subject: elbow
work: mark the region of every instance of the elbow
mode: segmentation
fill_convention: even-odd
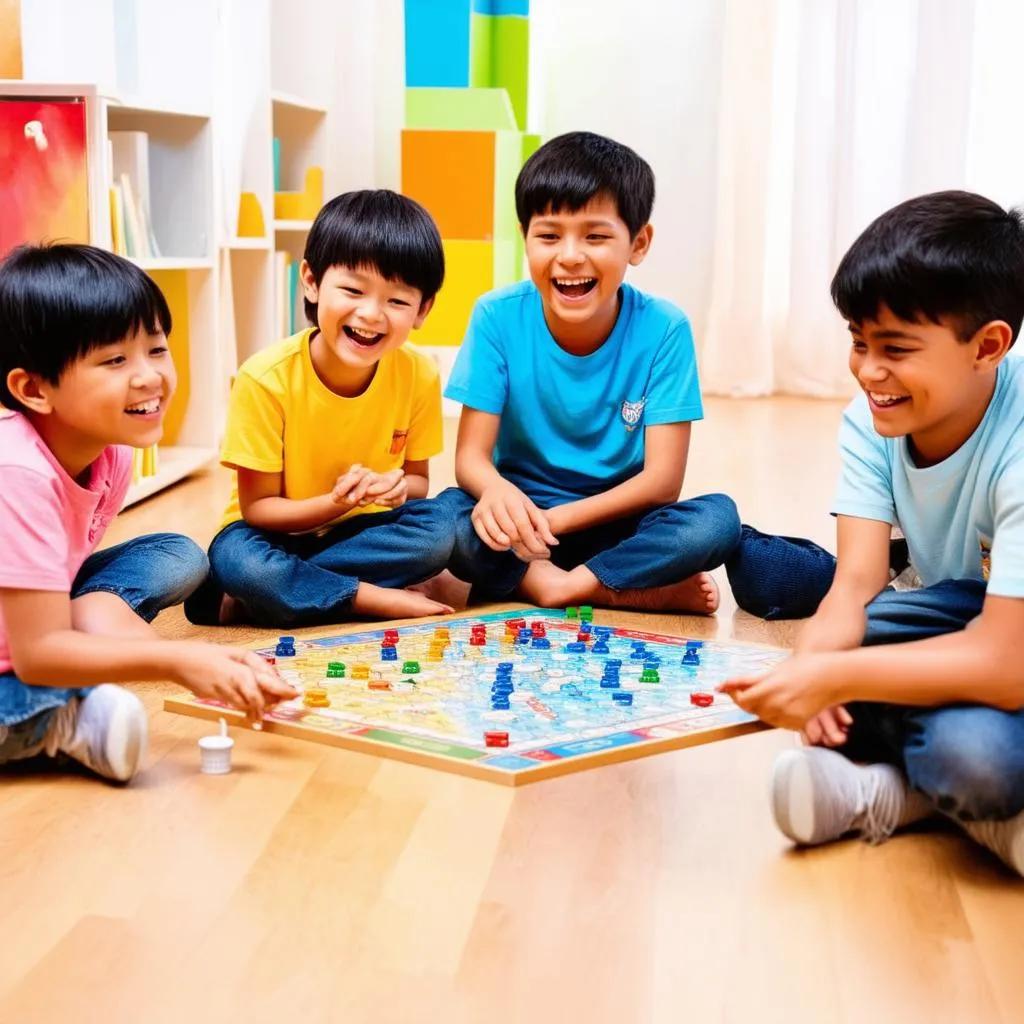
[[[47,677],[44,664],[40,659],[34,658],[21,652],[11,652],[11,668],[18,680],[27,685],[53,685],[53,679]]]

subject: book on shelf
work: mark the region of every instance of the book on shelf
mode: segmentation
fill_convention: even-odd
[[[304,310],[299,273],[300,263],[287,250],[274,252],[275,321],[278,335],[283,338],[295,333],[307,326]]]
[[[138,259],[157,258],[162,255],[153,230],[150,214],[149,156],[149,142],[147,133],[138,131],[109,131],[108,136],[108,154],[111,177],[110,184],[111,229],[114,251],[120,255]]]

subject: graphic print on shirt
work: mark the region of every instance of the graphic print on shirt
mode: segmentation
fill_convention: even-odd
[[[984,581],[988,582],[990,578],[991,566],[991,550],[992,540],[979,533],[978,536],[980,552],[982,576]]]
[[[638,402],[623,401],[621,408],[621,416],[626,428],[627,432],[632,432],[637,426],[641,420],[646,402],[646,397],[644,396]]]
[[[400,454],[404,449],[406,445],[408,430],[397,430],[393,432],[389,450],[389,454],[396,455]]]

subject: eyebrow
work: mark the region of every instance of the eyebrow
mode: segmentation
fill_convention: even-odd
[[[598,227],[614,230],[615,226],[613,222],[606,220],[595,220],[582,221],[584,226],[589,228]],[[539,227],[556,226],[560,223],[557,220],[548,218],[540,218],[535,222],[534,226]]]
[[[891,329],[872,331],[872,338],[878,340],[909,340],[924,343],[924,339],[916,335],[898,330]],[[861,329],[852,325],[848,325],[848,329],[851,334],[858,334],[863,335],[864,333]]]

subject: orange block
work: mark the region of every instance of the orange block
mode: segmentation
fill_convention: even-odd
[[[423,205],[436,220],[443,238],[489,241],[494,237],[495,173],[495,132],[422,130],[405,129],[402,133],[402,192]]]

